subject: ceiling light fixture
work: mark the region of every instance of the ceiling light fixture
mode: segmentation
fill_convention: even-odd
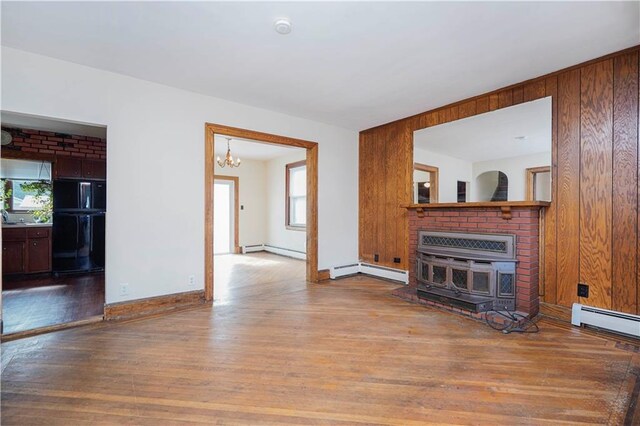
[[[274,28],[276,32],[282,35],[285,35],[290,33],[292,28],[291,23],[288,19],[284,18],[279,18],[281,19],[277,19],[274,23]]]
[[[234,163],[234,161],[229,146],[231,138],[226,138],[227,140],[227,152],[224,161],[221,160],[220,156],[217,156],[217,162],[220,167],[223,168],[228,165],[231,168],[238,167],[241,165],[241,161],[238,157]]]

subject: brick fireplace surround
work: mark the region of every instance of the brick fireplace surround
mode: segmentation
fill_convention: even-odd
[[[463,207],[459,205],[451,208],[426,208],[422,209],[408,208],[409,238],[409,286],[398,290],[393,294],[406,299],[440,307],[478,318],[482,315],[463,311],[457,308],[448,307],[429,301],[418,299],[415,295],[417,286],[415,265],[418,231],[424,230],[431,231],[464,232],[494,234],[516,234],[516,257],[518,262],[516,272],[516,310],[532,317],[538,314],[539,306],[538,286],[539,264],[539,205],[510,207],[510,219],[506,218],[500,207]]]

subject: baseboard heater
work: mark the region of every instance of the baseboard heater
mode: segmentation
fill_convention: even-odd
[[[357,263],[330,268],[330,278],[335,279],[360,273],[401,282],[408,285],[408,271],[390,268],[360,262]]]
[[[302,260],[306,260],[306,253],[290,249],[282,248],[264,244],[258,245],[248,245],[242,247],[242,252],[243,254],[262,251],[265,251],[280,255],[298,259]]]
[[[254,252],[264,251],[264,244],[261,244],[257,245],[248,245],[242,246],[242,253],[244,254]]]
[[[598,328],[635,337],[640,339],[640,316],[634,315],[603,309],[591,307],[580,304],[574,303],[572,307],[572,317],[571,324],[577,326],[586,325]]]

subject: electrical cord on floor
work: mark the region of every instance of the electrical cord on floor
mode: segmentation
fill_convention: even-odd
[[[538,325],[527,316],[510,311],[502,311],[490,310],[485,312],[485,320],[488,325],[495,330],[500,331],[505,334],[516,333],[536,333],[540,331]],[[495,321],[499,317],[503,318],[499,321]]]

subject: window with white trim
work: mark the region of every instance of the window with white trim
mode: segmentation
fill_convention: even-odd
[[[288,228],[304,230],[306,227],[306,188],[307,184],[306,173],[306,161],[305,160],[286,165],[286,204],[285,208],[286,214],[286,225]]]

